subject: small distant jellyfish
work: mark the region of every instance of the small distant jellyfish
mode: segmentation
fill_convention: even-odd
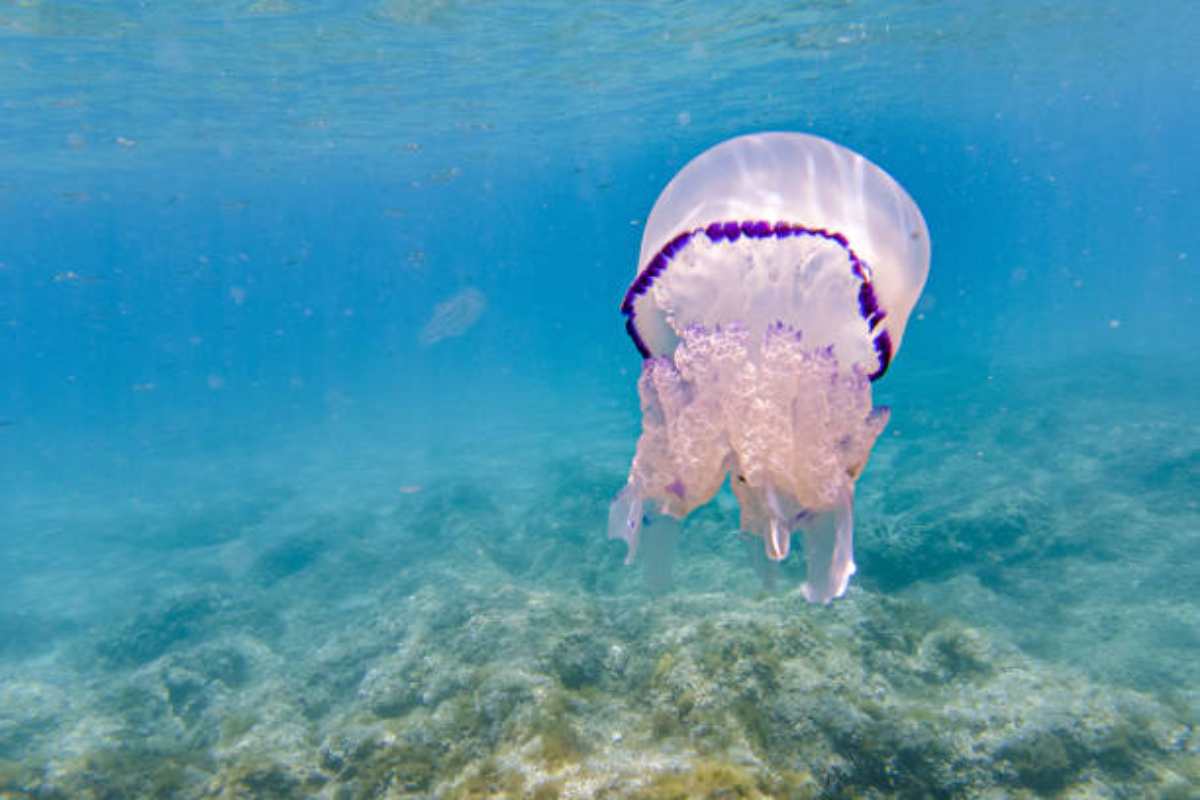
[[[435,306],[430,318],[422,328],[418,335],[418,341],[423,346],[430,346],[446,339],[460,336],[467,332],[481,317],[487,306],[486,296],[480,291],[472,287],[468,287]]]
[[[862,156],[820,137],[793,133],[762,133],[735,138],[711,148],[686,165],[660,194],[645,225],[638,272],[621,305],[628,333],[644,360],[638,387],[644,424],[627,482],[610,508],[609,536],[627,542],[626,563],[633,563],[645,525],[650,534],[712,500],[727,479],[740,505],[742,530],[762,538],[767,558],[778,562],[788,557],[793,533],[803,533],[807,575],[801,592],[809,602],[826,603],[844,594],[853,573],[853,504],[855,484],[888,417],[888,409],[872,405],[871,385],[889,369],[928,274],[931,241],[919,208],[896,181]]]

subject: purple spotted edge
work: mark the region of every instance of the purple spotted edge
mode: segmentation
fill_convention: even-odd
[[[886,317],[886,311],[880,307],[872,285],[870,269],[854,252],[843,234],[784,222],[750,221],[739,221],[716,222],[681,233],[666,243],[640,272],[625,294],[620,310],[626,318],[625,329],[643,358],[650,358],[652,354],[636,329],[634,305],[638,296],[646,294],[660,274],[664,272],[672,258],[686,246],[693,237],[703,233],[713,242],[735,242],[742,236],[753,238],[785,238],[804,235],[819,237],[836,243],[846,251],[854,274],[862,281],[858,296],[860,313],[871,331]],[[879,368],[867,377],[874,382],[885,373],[892,359],[893,347],[888,331],[882,328],[874,338],[873,345],[879,360]]]

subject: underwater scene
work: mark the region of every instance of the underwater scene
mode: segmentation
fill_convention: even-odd
[[[0,0],[0,798],[611,798],[1200,798],[1200,34],[1196,3],[880,0],[591,2],[433,0]]]

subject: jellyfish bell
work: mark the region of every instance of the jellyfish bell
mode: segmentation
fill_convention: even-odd
[[[779,293],[777,286],[763,287],[764,281],[818,277],[810,272],[770,270],[771,255],[763,244],[807,246],[850,260],[854,271],[869,264],[869,283],[880,308],[887,310],[885,324],[894,354],[927,275],[930,255],[929,235],[918,207],[896,181],[862,156],[823,138],[799,133],[764,133],[733,138],[714,147],[687,163],[661,193],[647,221],[641,246],[639,273],[622,308],[632,325],[631,333],[644,355],[669,355],[674,349],[678,321],[700,313],[712,319],[745,317],[753,309],[732,307],[750,300],[765,303],[794,318],[804,311],[795,301],[804,299]],[[694,273],[685,281],[675,281],[674,292],[738,289],[732,297],[702,299],[698,304],[670,296],[673,291],[655,278],[669,262],[673,268],[678,261],[712,270],[712,281]],[[723,279],[723,264],[736,262],[755,279],[732,283]],[[688,244],[713,245],[722,243],[737,252],[717,252],[709,259]],[[834,270],[824,278],[845,277],[845,286],[853,288],[854,281]],[[748,270],[750,263],[763,263],[768,269]],[[682,272],[672,268],[669,283]],[[668,315],[676,315],[675,326],[667,322]],[[642,291],[654,284],[656,292]]]
[[[646,223],[637,274],[621,305],[629,335],[645,360],[638,384],[644,423],[627,483],[610,509],[609,535],[627,542],[627,563],[635,557],[643,522],[652,512],[680,519],[713,498],[728,477],[741,509],[741,528],[762,538],[769,559],[786,559],[794,531],[804,533],[807,574],[803,595],[814,603],[842,596],[855,569],[852,550],[854,486],[887,419],[887,408],[873,408],[870,385],[887,371],[902,342],[905,326],[927,277],[930,255],[928,231],[917,206],[897,182],[859,154],[816,136],[792,133],[763,133],[735,138],[713,147],[687,164],[662,191]]]

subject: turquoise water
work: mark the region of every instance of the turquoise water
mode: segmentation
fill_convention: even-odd
[[[0,797],[1192,797],[1200,795],[1200,336],[1196,329],[1200,259],[1200,12],[1191,3],[889,2],[587,4],[273,0],[173,4],[12,1],[0,5]],[[638,359],[616,307],[636,270],[642,226],[661,187],[694,155],[730,136],[767,129],[815,132],[861,152],[901,182],[924,212],[934,245],[930,278],[894,365],[874,390],[893,415],[857,488],[857,574],[846,597],[824,608],[802,602],[798,557],[770,570],[736,537],[737,509],[728,491],[686,521],[669,582],[623,565],[624,545],[605,540],[608,504],[623,484],[639,433]]]

